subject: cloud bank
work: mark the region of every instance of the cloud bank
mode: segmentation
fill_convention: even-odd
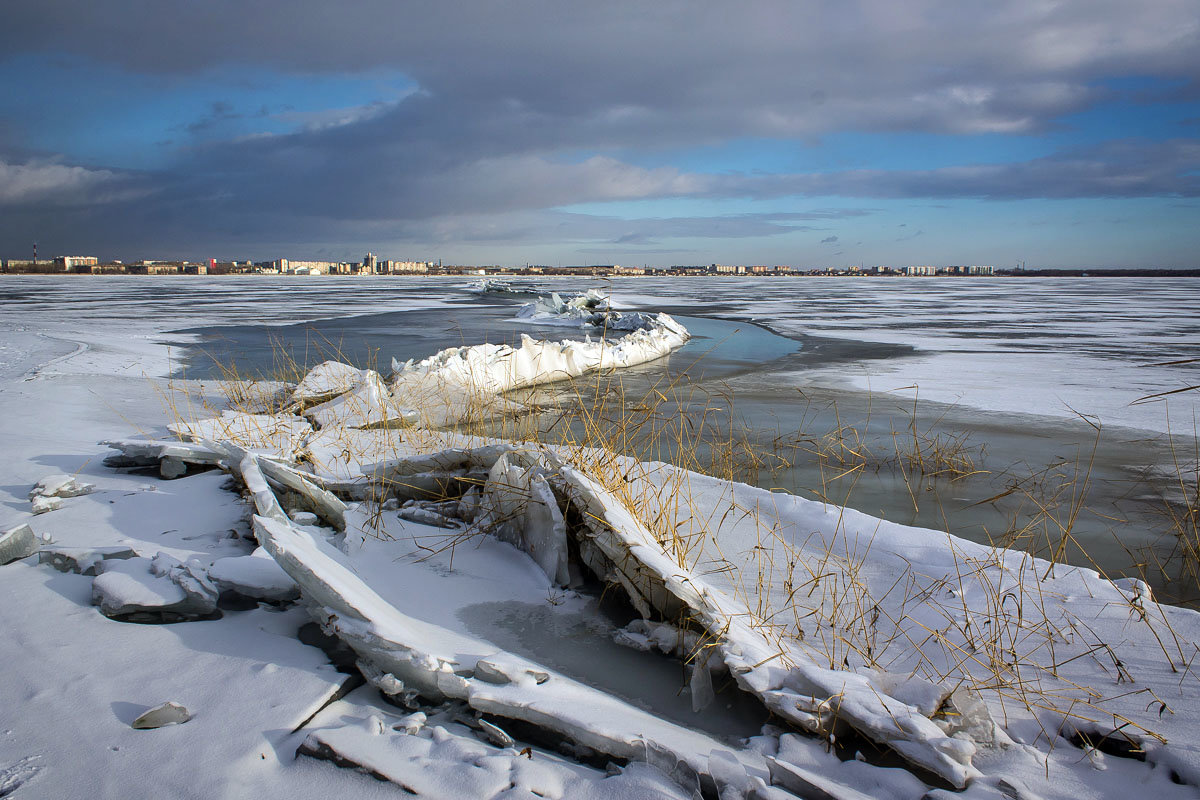
[[[364,0],[333,6],[322,0],[232,2],[42,0],[13,7],[0,31],[0,50],[11,59],[38,52],[85,52],[129,71],[172,79],[236,65],[305,75],[362,74],[381,68],[400,70],[417,88],[400,99],[290,114],[291,133],[268,132],[181,149],[165,168],[133,178],[103,165],[70,163],[69,153],[40,161],[0,161],[0,203],[18,207],[0,223],[2,241],[23,240],[29,226],[75,235],[163,237],[271,243],[352,241],[367,234],[436,242],[454,234],[495,242],[533,241],[520,236],[652,248],[669,239],[770,236],[807,229],[797,221],[763,216],[596,218],[559,211],[577,204],[682,198],[751,201],[840,197],[859,199],[1032,199],[1194,197],[1200,189],[1200,146],[1193,139],[1125,138],[1068,145],[1042,157],[996,163],[983,156],[932,169],[883,167],[756,171],[676,166],[670,154],[739,140],[767,139],[810,147],[839,132],[1033,137],[1060,129],[1066,117],[1119,99],[1150,102],[1197,93],[1200,81],[1200,13],[1194,0],[1163,0],[1144,6],[1106,0],[970,3],[937,0],[795,3],[771,0],[739,4],[700,2],[565,4],[540,0],[488,3]],[[240,113],[219,98],[188,129],[206,132]],[[81,197],[103,198],[99,207],[68,209]]]

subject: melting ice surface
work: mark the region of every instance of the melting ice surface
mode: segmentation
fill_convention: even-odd
[[[269,326],[243,324],[196,328],[177,331],[200,336],[199,343],[187,345],[179,376],[199,379],[221,377],[221,365],[235,364],[241,375],[269,375],[278,365],[281,352],[306,368],[331,358],[363,368],[385,367],[391,360],[423,359],[444,348],[488,342],[517,345],[521,334],[558,339],[600,338],[600,330],[559,325],[547,330],[512,318],[517,305],[507,304],[498,306],[474,306],[449,314],[444,310],[415,310],[334,318]],[[716,378],[757,368],[763,364],[798,352],[803,345],[798,340],[782,336],[754,323],[690,316],[678,317],[694,338],[671,358],[671,365],[683,368],[695,363],[706,378]],[[607,338],[619,338],[624,332],[614,331]]]
[[[730,740],[758,735],[768,716],[760,702],[733,688],[719,689],[728,679],[713,680],[718,693],[714,702],[701,712],[693,712],[685,669],[679,660],[654,653],[638,651],[618,644],[611,638],[616,629],[592,603],[582,612],[560,612],[548,606],[515,601],[474,603],[456,612],[470,631],[511,652],[517,653],[636,704],[663,718]]]
[[[777,334],[757,324],[704,317],[675,315],[676,319],[686,327],[693,337],[675,356],[676,360],[684,359],[701,360],[706,371],[735,368],[750,365],[762,365],[793,354],[803,348],[800,341]]]

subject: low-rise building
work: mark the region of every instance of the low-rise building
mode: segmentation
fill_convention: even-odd
[[[100,263],[98,257],[90,256],[59,256],[54,259],[55,266],[65,272],[81,271],[86,272],[90,272],[89,268]]]
[[[401,261],[389,260],[389,261],[380,262],[384,265],[383,274],[404,274],[427,273],[432,263],[424,261]]]

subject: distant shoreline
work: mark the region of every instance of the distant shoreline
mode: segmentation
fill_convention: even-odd
[[[963,275],[955,274],[921,275],[829,270],[795,271],[747,274],[681,274],[663,270],[648,269],[644,274],[575,273],[565,274],[471,267],[437,271],[372,275],[328,273],[306,274],[243,272],[232,273],[156,272],[152,273],[105,270],[93,272],[71,271],[0,271],[0,276],[41,277],[75,277],[214,278],[221,279],[233,277],[292,278],[330,277],[352,279],[365,277],[411,279],[435,277],[494,278],[693,278],[730,279],[767,278],[771,279],[848,277],[882,279],[904,278],[930,280],[985,280],[989,278],[1191,278],[1200,277],[1200,268],[1123,269],[1119,268],[1091,269],[1048,269],[998,270],[990,275]]]

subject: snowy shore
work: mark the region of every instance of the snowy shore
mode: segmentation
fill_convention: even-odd
[[[0,782],[32,797],[127,796],[151,785],[162,796],[395,796],[397,783],[429,797],[687,797],[693,789],[766,799],[824,791],[836,797],[923,797],[934,787],[966,784],[967,797],[1099,797],[1138,791],[1188,798],[1200,782],[1199,698],[1191,666],[1200,632],[1195,612],[1158,607],[1136,583],[1111,584],[1088,570],[1066,569],[828,506],[653,465],[629,465],[625,473],[634,510],[659,497],[663,513],[651,527],[589,472],[589,454],[522,449],[429,431],[355,429],[389,388],[364,375],[304,397],[290,416],[192,429],[201,441],[152,459],[158,474],[110,469],[98,440],[160,438],[177,415],[197,423],[216,414],[151,380],[166,359],[153,341],[97,335],[13,330],[0,402],[8,454],[4,530],[23,524],[78,563],[102,563],[110,598],[129,585],[204,595],[209,581],[221,603],[194,621],[140,625],[106,618],[92,606],[96,580],[30,557],[2,567],[7,630]],[[625,595],[646,623],[612,631],[625,643],[679,657],[680,691],[701,709],[713,688],[751,695],[775,713],[770,726],[749,742],[705,734],[528,656],[506,651],[468,622],[484,603],[517,603],[603,623],[573,575],[580,562]],[[47,513],[31,516],[27,490],[55,472],[95,486]],[[346,674],[295,635],[311,615],[356,651]],[[190,710],[188,722],[151,731],[129,727],[141,713],[170,700]],[[404,496],[403,487],[442,486],[474,472],[482,474],[476,498]],[[185,467],[198,459],[218,461],[253,493],[249,504],[221,471]],[[251,595],[269,584],[285,594],[298,583],[302,602]],[[565,495],[588,512],[567,520],[559,505]],[[875,752],[880,744],[895,751],[916,774]],[[96,548],[133,549],[135,558],[101,557]],[[324,707],[360,673],[370,681]],[[1111,755],[1131,741],[1144,760]],[[312,757],[359,765],[375,779]],[[316,431],[306,417],[325,406],[324,425]],[[336,502],[316,490],[321,483],[344,496]],[[672,631],[686,617],[693,639]]]

